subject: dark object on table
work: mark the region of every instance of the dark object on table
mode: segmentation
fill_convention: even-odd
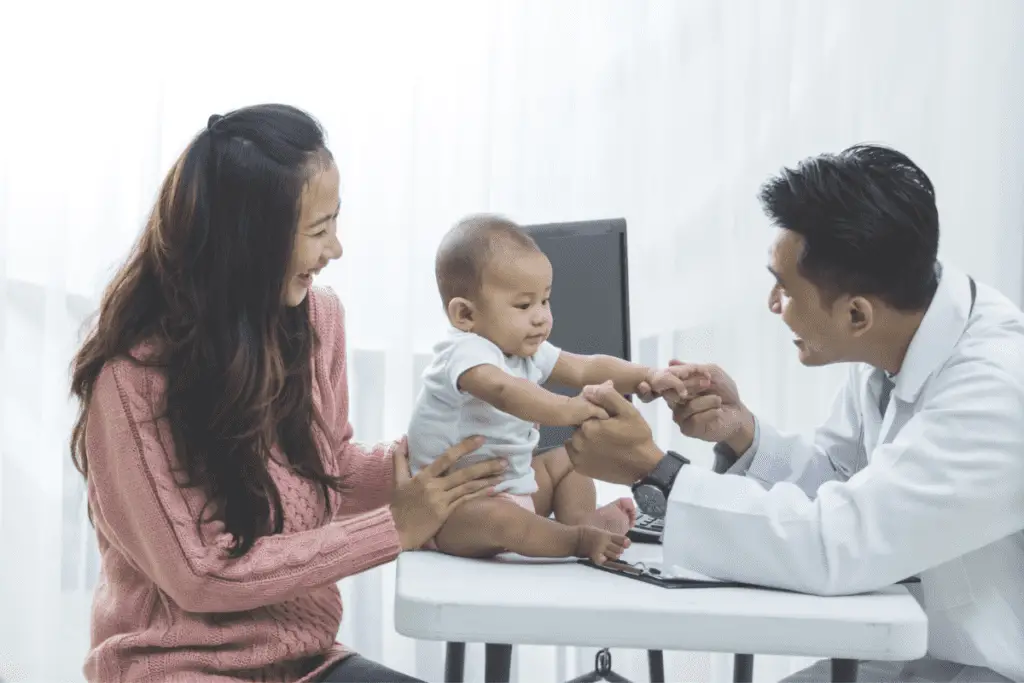
[[[631,541],[640,543],[661,544],[664,527],[664,518],[656,518],[639,512],[635,525],[627,532],[627,536]]]

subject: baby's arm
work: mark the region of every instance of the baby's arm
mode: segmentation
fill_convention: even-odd
[[[502,411],[524,420],[546,426],[575,426],[592,417],[608,418],[604,410],[590,403],[580,396],[570,398],[553,393],[531,381],[515,377],[492,364],[481,364],[467,370],[458,377],[458,388]]]
[[[608,355],[580,355],[561,351],[550,378],[557,383],[574,388],[581,388],[585,386],[600,384],[610,380],[618,393],[626,394],[636,393],[641,383],[646,383],[656,396],[667,392],[676,397],[685,396],[698,390],[703,386],[700,382],[705,376],[692,372],[690,377],[683,377],[679,373],[668,370],[657,370]]]
[[[625,394],[635,393],[639,385],[643,382],[651,383],[655,372],[650,368],[608,355],[582,355],[561,351],[550,377],[557,383],[568,387],[581,389],[585,386],[599,384],[611,380],[617,392]]]

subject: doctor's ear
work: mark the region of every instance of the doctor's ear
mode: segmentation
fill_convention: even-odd
[[[853,297],[848,304],[848,312],[851,330],[855,336],[862,335],[870,329],[873,323],[874,311],[872,303],[867,299],[863,297]]]
[[[474,323],[476,312],[473,303],[467,299],[462,297],[455,297],[448,302],[447,311],[450,323],[455,327],[463,332],[467,332],[471,331]]]

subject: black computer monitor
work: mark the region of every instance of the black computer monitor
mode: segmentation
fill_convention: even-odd
[[[554,273],[551,302],[554,323],[549,341],[556,346],[570,352],[582,354],[603,354],[630,360],[630,343],[626,223],[623,218],[537,225],[524,227],[552,263]],[[538,452],[560,445],[572,435],[572,427],[545,427],[541,427]],[[549,383],[546,388],[554,392],[569,396],[576,395],[578,391]]]

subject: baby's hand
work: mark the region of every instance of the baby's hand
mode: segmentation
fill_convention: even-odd
[[[581,395],[568,399],[566,410],[567,418],[566,423],[570,425],[579,425],[589,419],[606,419],[609,417],[606,411],[602,408],[588,401]]]
[[[663,397],[669,405],[675,405],[682,401],[694,396],[710,385],[710,379],[707,373],[702,369],[698,369],[693,366],[671,365],[670,367],[652,372],[648,381],[651,391],[654,395]]]

